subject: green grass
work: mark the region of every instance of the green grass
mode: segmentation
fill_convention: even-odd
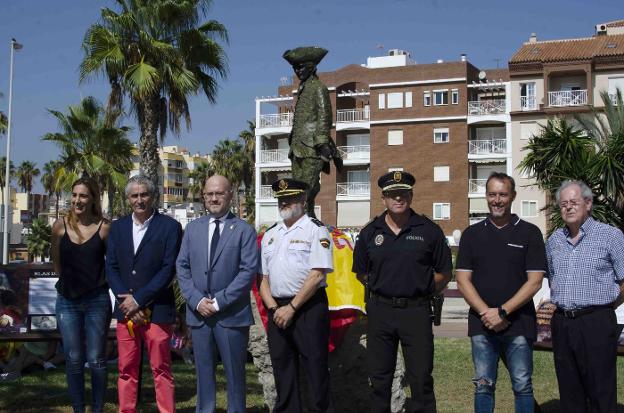
[[[471,381],[473,372],[469,342],[467,338],[438,338],[436,342],[434,376],[438,411],[442,413],[472,412],[473,396],[473,385]],[[17,412],[30,413],[53,412],[71,413],[63,369],[50,372],[40,371],[26,375],[18,381],[0,384],[0,412]],[[558,412],[558,393],[552,353],[548,352],[536,351],[534,355],[534,374],[533,379],[536,398],[542,407],[544,413]],[[194,368],[176,361],[173,372],[176,383],[176,402],[179,413],[191,413],[195,411],[196,382]],[[263,406],[262,390],[257,380],[256,368],[252,364],[247,364],[247,412],[266,412]],[[496,393],[496,412],[513,412],[513,396],[508,374],[501,362]],[[144,382],[139,412],[153,412],[157,411],[154,399],[153,383],[149,369],[146,365],[144,371]],[[110,413],[116,412],[116,374],[114,366],[110,369],[108,394],[105,412]],[[222,369],[219,367],[217,404],[220,413],[226,411],[225,382]],[[618,357],[618,375],[620,384],[624,381],[624,358]],[[624,405],[619,405],[618,413],[624,412]]]

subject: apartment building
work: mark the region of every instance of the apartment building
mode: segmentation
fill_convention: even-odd
[[[514,54],[509,61],[509,73],[511,88],[511,123],[513,168],[518,186],[515,207],[516,211],[522,218],[539,226],[542,230],[546,229],[546,214],[542,209],[549,201],[545,194],[536,187],[529,174],[523,174],[516,168],[524,156],[523,148],[533,134],[539,133],[541,125],[545,125],[548,118],[555,116],[564,117],[572,121],[575,114],[589,113],[591,107],[602,108],[603,104],[599,94],[603,91],[607,91],[615,102],[616,88],[624,89],[624,20],[597,24],[593,36],[584,38],[539,41],[534,33]]]
[[[188,174],[195,169],[197,164],[210,162],[210,155],[192,154],[185,148],[176,145],[160,147],[158,151],[161,162],[159,169],[159,180],[160,202],[159,207],[164,209],[189,208],[192,210],[199,210],[201,206],[200,194],[189,194],[189,186],[193,183]],[[131,176],[139,173],[139,156],[137,150],[133,155],[133,169],[130,173]]]
[[[317,215],[324,223],[341,227],[360,227],[384,210],[376,183],[378,177],[389,171],[400,170],[412,173],[416,179],[413,208],[438,223],[452,242],[455,230],[463,231],[470,221],[483,216],[487,211],[485,200],[485,180],[492,170],[510,171],[510,124],[508,99],[509,77],[506,70],[481,71],[468,62],[464,54],[458,61],[416,64],[405,51],[391,50],[388,56],[370,57],[364,65],[349,65],[332,72],[318,73],[329,89],[334,117],[331,133],[344,159],[344,169],[321,177],[321,191],[317,198]],[[276,204],[269,185],[275,180],[290,175],[290,162],[288,158],[288,137],[292,123],[297,85],[284,78],[276,96],[256,98],[256,226],[268,225],[278,219]]]

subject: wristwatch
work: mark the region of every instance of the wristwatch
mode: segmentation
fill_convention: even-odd
[[[507,319],[507,317],[508,315],[506,310],[501,306],[499,306],[498,309],[498,313],[500,318],[503,319]]]

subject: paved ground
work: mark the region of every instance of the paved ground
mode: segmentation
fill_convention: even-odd
[[[442,322],[440,326],[434,326],[434,333],[436,337],[467,337],[467,325],[468,307],[463,298],[451,298],[447,297],[443,303]]]

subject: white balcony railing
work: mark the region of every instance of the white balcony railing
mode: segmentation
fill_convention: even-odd
[[[370,121],[370,109],[348,109],[346,110],[337,110],[336,122],[366,122]]]
[[[476,155],[507,154],[506,145],[506,139],[490,139],[488,140],[469,140],[469,154]]]
[[[273,198],[273,194],[272,187],[271,185],[261,185],[260,189],[260,193],[258,198],[263,199],[268,199]]]
[[[505,114],[506,104],[506,99],[490,99],[492,100],[468,101],[468,115],[480,115],[501,114]]]
[[[353,196],[370,197],[370,182],[348,182],[346,183],[336,183],[337,196]]]
[[[609,95],[611,101],[613,105],[617,105],[617,93],[613,92],[610,92]],[[623,97],[624,95],[624,90],[623,92]]]
[[[571,90],[569,91],[558,91],[548,92],[549,102],[549,106],[554,107],[580,106],[587,104],[587,90]]]
[[[486,190],[486,185],[487,179],[469,179],[469,194],[485,194]]]
[[[283,127],[292,126],[293,122],[293,113],[289,112],[285,112],[287,113],[269,114],[260,115],[259,119],[259,123],[258,127],[262,128],[273,127]]]
[[[343,160],[370,160],[370,145],[359,145],[355,146],[338,146],[337,148]]]
[[[537,109],[536,102],[536,97],[534,96],[521,96],[521,109],[524,111],[529,110],[533,110]]]
[[[274,163],[289,162],[288,155],[289,149],[272,149],[268,150],[260,150],[260,163]]]

